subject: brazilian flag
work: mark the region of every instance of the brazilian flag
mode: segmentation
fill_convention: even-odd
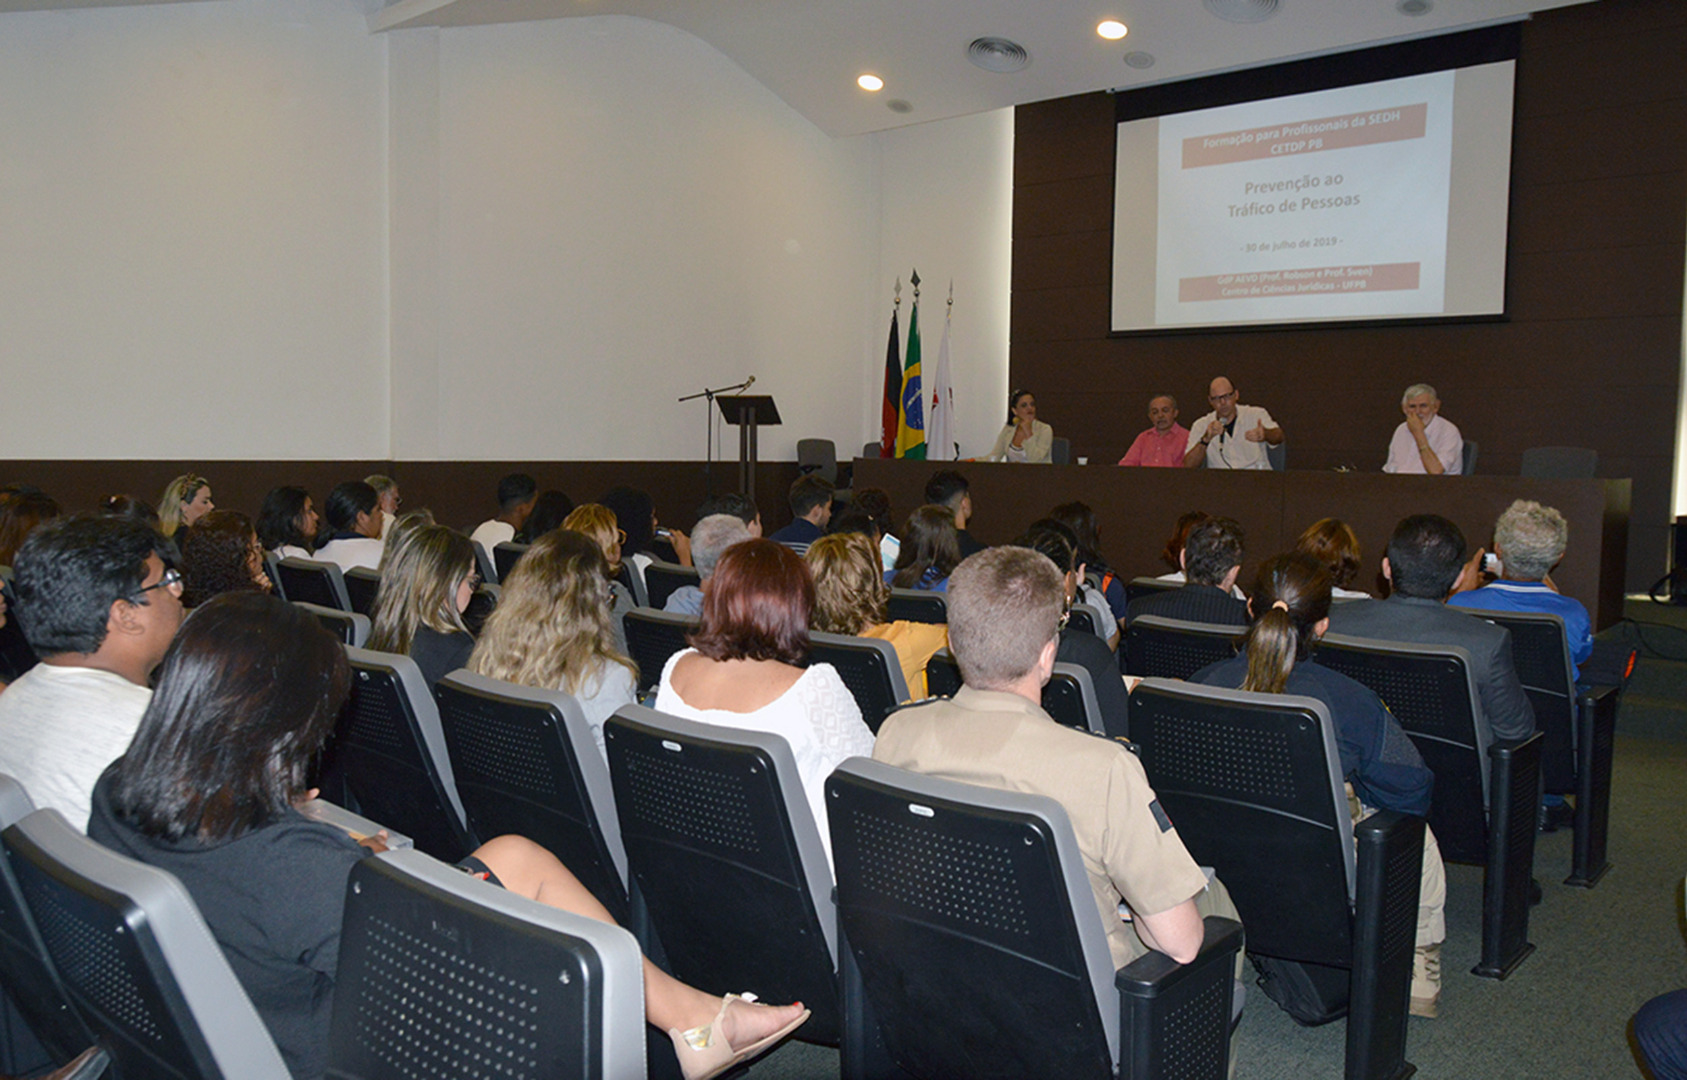
[[[917,291],[911,312],[901,391],[901,405],[896,447],[896,457],[920,460],[925,460],[923,393],[921,382],[921,362],[918,323],[918,298]]]

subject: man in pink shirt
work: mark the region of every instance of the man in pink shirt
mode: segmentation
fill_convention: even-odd
[[[1153,426],[1139,434],[1123,458],[1117,463],[1121,466],[1183,467],[1189,430],[1176,422],[1178,411],[1175,399],[1170,395],[1159,395],[1150,400],[1149,417]]]

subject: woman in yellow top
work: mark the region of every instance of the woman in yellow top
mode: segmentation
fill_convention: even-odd
[[[886,622],[886,609],[889,593],[872,540],[863,533],[833,533],[812,543],[804,557],[815,582],[816,595],[811,627],[817,631],[887,640],[895,649],[912,701],[928,697],[925,667],[933,654],[947,645],[947,626],[902,620]]]
[[[1007,422],[986,460],[1028,463],[1051,463],[1053,433],[1050,425],[1037,420],[1034,395],[1027,391],[1015,390],[1010,396],[1010,412]]]

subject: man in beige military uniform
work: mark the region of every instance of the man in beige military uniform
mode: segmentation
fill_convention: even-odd
[[[1191,962],[1203,941],[1203,915],[1238,916],[1222,884],[1208,879],[1190,856],[1160,806],[1137,758],[1120,743],[1059,725],[1040,708],[1041,689],[1052,673],[1065,591],[1060,575],[1048,557],[1023,548],[992,548],[964,560],[948,581],[949,640],[966,684],[953,699],[912,706],[889,716],[878,733],[873,758],[891,765],[952,780],[1047,796],[1062,804],[1071,822],[1116,967],[1122,967],[1152,949],[1183,963]],[[1128,922],[1120,913],[1121,900],[1131,914]]]

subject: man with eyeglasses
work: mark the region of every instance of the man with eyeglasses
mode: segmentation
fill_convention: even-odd
[[[1228,378],[1220,376],[1210,383],[1209,400],[1214,409],[1191,425],[1184,457],[1184,467],[1197,468],[1204,462],[1207,468],[1266,470],[1272,469],[1266,448],[1283,443],[1284,433],[1264,407],[1238,404],[1239,394]]]
[[[152,695],[148,677],[162,659],[183,618],[180,573],[164,564],[165,541],[148,526],[132,519],[99,515],[76,515],[36,529],[19,551],[14,566],[15,610],[26,637],[41,662],[0,694],[0,771],[21,781],[37,806],[56,808],[79,830],[87,826],[92,788],[106,766],[125,752]]]

